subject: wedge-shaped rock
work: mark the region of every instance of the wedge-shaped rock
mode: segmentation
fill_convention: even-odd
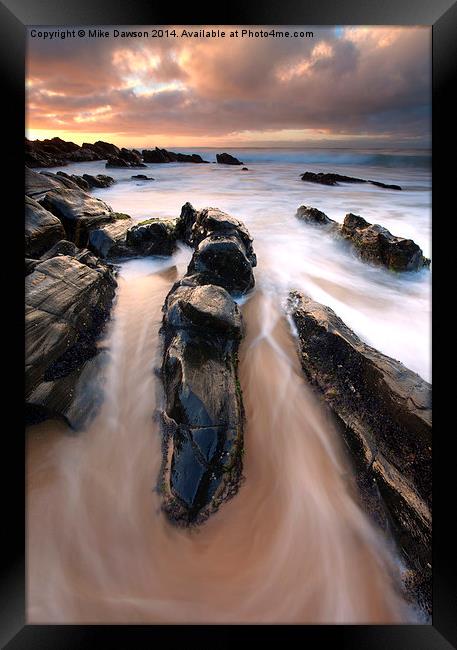
[[[429,598],[431,567],[432,445],[431,412],[431,386],[418,375],[399,362],[383,354],[361,341],[336,315],[332,310],[296,292],[292,292],[289,297],[290,312],[297,328],[301,363],[306,376],[317,387],[342,426],[344,436],[364,484],[371,485],[375,481],[392,522],[396,538],[425,593],[424,598]]]
[[[25,255],[29,258],[38,258],[49,249],[57,242],[65,237],[65,231],[59,219],[40,205],[40,204],[26,195],[25,200]]]
[[[71,426],[78,427],[96,406],[100,396],[97,391],[91,390],[80,395],[76,395],[76,385],[83,371],[88,376],[98,359],[97,342],[109,314],[117,283],[109,267],[100,263],[92,256],[96,268],[83,264],[84,256],[89,257],[89,251],[79,251],[80,258],[64,255],[59,255],[36,264],[33,270],[26,278],[26,402],[29,421],[38,421],[47,417],[59,416],[65,418]]]

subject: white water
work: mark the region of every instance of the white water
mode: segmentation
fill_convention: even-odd
[[[361,623],[412,621],[415,617],[398,594],[398,569],[386,545],[357,505],[350,467],[331,422],[324,416],[301,375],[293,340],[279,306],[289,287],[301,288],[331,307],[365,339],[427,377],[428,367],[429,278],[426,273],[397,276],[358,262],[342,246],[293,218],[299,204],[315,205],[339,221],[348,210],[387,226],[396,234],[412,236],[428,254],[429,197],[427,169],[376,169],[253,162],[242,152],[250,172],[213,165],[157,165],[146,171],[158,180],[137,186],[126,170],[109,170],[120,184],[96,193],[117,209],[137,217],[178,215],[182,203],[189,200],[198,208],[212,204],[244,220],[252,235],[260,266],[256,269],[256,294],[242,307],[248,333],[240,349],[240,379],[246,413],[244,471],[246,479],[238,494],[198,531],[184,531],[171,527],[160,512],[160,498],[153,490],[160,467],[160,432],[152,417],[156,404],[160,309],[171,283],[184,272],[191,252],[183,248],[170,260],[136,260],[123,263],[116,302],[106,341],[112,356],[103,379],[106,397],[99,415],[84,433],[68,437],[65,427],[48,421],[28,431],[28,622],[208,623],[212,622]],[[304,170],[338,172],[423,188],[404,193],[365,187],[320,188],[295,179]],[[102,163],[88,163],[66,168],[67,172],[105,173]]]
[[[316,207],[338,222],[342,222],[346,213],[352,212],[388,228],[393,234],[411,238],[420,246],[426,256],[431,256],[431,176],[425,153],[336,150],[312,150],[303,153],[291,150],[240,150],[233,152],[250,168],[247,173],[236,167],[213,164],[155,164],[139,170],[105,169],[104,162],[74,164],[63,169],[70,173],[107,173],[119,181],[114,186],[93,192],[115,208],[139,220],[151,217],[177,217],[184,202],[189,201],[198,209],[207,206],[217,207],[242,220],[254,238],[259,265],[256,271],[257,286],[284,296],[289,288],[300,289],[316,300],[333,308],[348,325],[368,343],[402,362],[427,380],[431,380],[430,339],[431,317],[431,295],[430,272],[397,274],[367,265],[353,256],[343,242],[338,242],[295,218],[296,209],[303,204]],[[301,181],[299,175],[305,171],[326,171],[402,185],[403,191],[388,190],[369,185],[346,185],[327,187]],[[143,172],[156,179],[152,182],[131,180],[131,175]],[[215,160],[215,151],[197,150],[207,160]]]

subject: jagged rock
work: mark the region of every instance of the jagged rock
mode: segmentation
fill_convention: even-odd
[[[79,149],[66,155],[66,160],[72,162],[88,162],[100,160],[100,156],[96,152],[89,148],[83,147]]]
[[[188,276],[197,274],[200,278],[199,283],[215,284],[223,287],[231,293],[240,294],[247,292],[254,286],[254,277],[252,269],[256,264],[256,257],[253,251],[251,238],[248,231],[242,223],[217,209],[211,208],[205,208],[198,213],[194,224],[192,228],[191,241],[196,248],[188,269]]]
[[[391,185],[376,181],[368,180],[332,173],[323,173],[305,172],[301,177],[302,180],[308,182],[316,183],[329,186],[335,186],[342,182],[345,183],[368,183],[382,188],[396,190],[401,190],[402,188],[398,185],[391,184]]]
[[[240,251],[244,261],[253,270],[246,255],[245,241],[249,241],[251,258],[255,258],[249,233],[241,223],[218,210],[207,209],[197,213],[188,202],[183,208],[176,227],[180,234],[197,247],[185,277],[174,284],[165,301],[163,323],[161,331],[164,341],[162,372],[165,395],[165,406],[162,416],[164,439],[161,490],[164,499],[163,508],[172,522],[185,525],[201,523],[238,489],[241,478],[243,435],[243,411],[241,393],[237,376],[237,352],[242,333],[242,320],[238,307],[228,291],[246,291],[251,282],[246,282],[242,268],[240,278],[235,277],[240,268],[232,263]],[[206,258],[206,264],[203,270],[199,266],[202,259],[202,246],[214,246],[217,241],[226,243],[230,239],[236,253],[227,249]],[[209,275],[218,278],[220,282],[208,282]],[[233,265],[230,275],[223,266]]]
[[[187,154],[171,152],[164,149],[156,148],[152,150],[143,150],[142,154],[144,162],[151,163],[164,163],[179,162],[202,163],[207,163],[197,154]]]
[[[121,151],[118,156],[109,156],[105,166],[108,168],[135,168],[146,167],[148,166],[136,159],[132,159]]]
[[[61,222],[58,218],[44,208],[36,201],[27,196],[25,198],[25,255],[29,258],[38,258],[66,235]]]
[[[176,221],[172,220],[151,219],[131,227],[127,232],[126,239],[126,245],[137,254],[146,255],[170,255],[176,250],[176,235],[175,233]]]
[[[397,271],[408,271],[417,270],[430,265],[430,260],[424,257],[421,248],[412,240],[394,236],[385,228],[377,224],[370,224],[361,217],[350,213],[346,216],[340,232],[343,237],[351,242],[362,259],[388,268]]]
[[[244,164],[235,157],[227,153],[223,153],[221,154],[216,154],[216,159],[218,164],[235,165],[242,165]]]
[[[175,230],[177,238],[189,245],[192,245],[192,229],[197,218],[198,213],[188,201],[182,207],[180,215],[177,220],[176,225],[176,230]]]
[[[89,183],[82,177],[74,174],[70,175],[64,172],[60,171],[56,172],[56,176],[58,176],[66,178],[74,182],[79,187],[85,191],[89,191],[90,187]]]
[[[116,182],[112,177],[107,175],[99,174],[95,176],[87,174],[83,174],[82,178],[84,179],[90,188],[96,187],[99,188],[105,188],[112,185]]]
[[[374,480],[393,525],[396,538],[410,567],[417,575],[416,583],[421,585],[422,599],[427,602],[430,596],[431,560],[432,452],[431,407],[431,386],[418,375],[399,362],[383,354],[362,342],[336,315],[331,309],[313,301],[297,292],[291,292],[289,299],[290,313],[297,328],[300,358],[305,375],[319,391],[341,425],[344,438],[351,452],[359,475],[362,494],[366,493],[366,486],[373,486]]]
[[[88,239],[88,230],[98,224],[114,220],[114,215],[111,207],[101,200],[90,195],[80,189],[73,190],[62,188],[49,190],[39,202],[44,207],[58,217],[63,224],[68,238],[73,241],[79,246],[86,246]]]
[[[73,257],[59,255],[35,265],[32,272],[26,277],[26,394],[27,416],[29,422],[36,422],[49,417],[63,416],[72,427],[79,427],[87,416],[96,409],[101,397],[96,391],[85,391],[83,395],[76,392],[76,384],[83,373],[90,373],[97,361],[98,354],[97,343],[111,308],[116,282],[110,268],[98,262],[97,267],[92,268]]]
[[[424,257],[421,248],[412,240],[392,235],[387,229],[378,224],[370,224],[361,217],[350,213],[345,216],[342,226],[314,207],[300,206],[296,214],[297,218],[308,223],[326,227],[328,231],[348,241],[361,259],[374,264],[384,266],[393,271],[415,271],[430,265],[430,260]]]
[[[103,224],[99,227],[89,231],[89,248],[102,258],[111,258],[131,256],[138,254],[136,250],[127,245],[126,239],[128,230],[132,225],[132,219],[126,215],[124,219],[119,218],[112,222]]]
[[[90,149],[95,152],[99,155],[100,159],[106,159],[110,156],[115,156],[119,155],[120,151],[119,147],[113,144],[102,141],[98,141],[92,144],[88,143],[83,143],[83,148]]]
[[[25,164],[29,167],[49,167],[65,165],[69,156],[80,149],[79,145],[71,142],[66,142],[56,137],[49,140],[38,140],[32,141],[25,139]]]

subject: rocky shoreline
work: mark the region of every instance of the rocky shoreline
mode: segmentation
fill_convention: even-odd
[[[301,363],[305,376],[317,390],[337,421],[354,463],[359,490],[366,509],[384,530],[392,530],[408,567],[407,586],[414,598],[426,611],[431,612],[431,542],[432,472],[431,386],[399,362],[383,354],[362,342],[329,307],[324,306],[293,290],[289,296],[288,308],[298,332],[298,346]]]
[[[29,424],[53,417],[63,418],[75,431],[81,428],[95,414],[102,399],[101,389],[78,393],[78,381],[91,382],[105,362],[106,353],[100,345],[116,292],[116,263],[124,259],[154,255],[170,256],[180,241],[194,249],[186,274],[174,284],[164,302],[161,334],[163,353],[160,373],[163,389],[163,408],[159,411],[163,435],[163,460],[159,482],[164,511],[171,522],[183,526],[201,524],[238,490],[242,477],[244,409],[237,372],[239,344],[243,336],[243,320],[235,299],[250,292],[255,286],[253,269],[257,262],[251,235],[241,222],[215,208],[196,209],[187,202],[176,219],[148,219],[136,224],[129,215],[119,213],[89,192],[94,188],[111,186],[113,177],[33,171],[30,167],[60,165],[77,160],[105,160],[113,166],[136,167],[148,162],[208,162],[159,149],[137,152],[101,142],[79,146],[55,139],[27,148],[25,200],[26,344],[26,413]],[[429,612],[431,604],[431,386],[401,364],[363,343],[330,309],[295,291],[289,295],[288,309],[298,332],[298,350],[304,374],[335,419],[352,457],[362,504],[382,529],[392,531],[407,567],[406,583],[411,597]],[[348,214],[341,225],[316,208],[301,205],[297,218],[347,242],[362,260],[397,271],[416,271],[431,264],[414,241],[395,236],[378,224],[370,224],[358,215]],[[219,164],[243,165],[225,153]]]

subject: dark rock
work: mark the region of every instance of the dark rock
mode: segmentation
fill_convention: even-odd
[[[93,144],[83,143],[83,148],[92,150],[96,152],[100,157],[100,159],[106,159],[110,156],[116,156],[120,154],[120,149],[116,145],[102,141],[98,141]]]
[[[175,230],[196,247],[186,275],[172,287],[165,301],[163,323],[161,331],[164,342],[162,373],[165,395],[165,407],[162,416],[164,438],[161,492],[164,497],[163,508],[170,520],[181,525],[199,524],[237,491],[241,480],[243,436],[243,411],[241,393],[237,376],[237,349],[242,336],[242,320],[238,307],[228,291],[243,292],[254,283],[251,264],[247,256],[246,245],[250,250],[250,258],[255,260],[250,235],[242,223],[212,208],[196,212],[188,202],[183,208]],[[249,266],[250,272],[246,278],[245,265]]]
[[[122,219],[116,219],[115,221],[103,224],[89,232],[89,248],[102,258],[113,258],[139,255],[137,250],[127,245],[126,239],[128,230],[132,227],[132,219],[129,217]]]
[[[126,235],[126,242],[127,246],[140,255],[170,255],[176,250],[176,237],[175,232],[176,222],[172,220],[151,219],[129,228]]]
[[[60,255],[75,257],[78,253],[80,249],[72,242],[62,239],[55,244],[41,256],[40,261],[44,261],[53,257]]]
[[[105,166],[108,168],[137,168],[148,167],[137,158],[128,156],[122,149],[118,156],[109,156]],[[125,150],[126,152],[129,150]]]
[[[74,181],[69,175],[65,174],[56,174],[51,172],[43,171],[39,174],[50,178],[56,182],[57,182],[60,187],[64,187],[68,189],[80,189],[79,184]]]
[[[47,192],[54,189],[60,189],[63,185],[61,181],[61,177],[56,175],[49,176],[41,173],[38,173],[27,167],[25,169],[25,194],[37,200],[42,197]]]
[[[296,215],[297,218],[307,223],[311,223],[321,225],[327,225],[338,226],[337,222],[331,219],[324,213],[316,208],[302,205],[298,209]]]
[[[340,183],[369,183],[382,188],[396,190],[401,190],[402,188],[397,185],[389,185],[381,182],[363,179],[332,173],[323,173],[305,172],[301,177],[302,180],[308,182],[316,183],[329,186],[334,186]]]
[[[247,167],[243,167],[242,170],[243,171],[248,171],[248,168]]]
[[[164,149],[156,148],[152,150],[143,150],[142,155],[144,162],[151,163],[165,163],[178,162],[201,163],[206,163],[207,161],[203,160],[199,154],[187,154],[171,152]]]
[[[80,189],[82,189],[86,191],[90,189],[90,186],[88,182],[82,177],[74,174],[70,175],[64,172],[60,171],[56,172],[56,176],[59,176],[64,177],[72,181],[77,184]]]
[[[110,186],[114,184],[115,180],[111,176],[100,174],[96,176],[91,175],[87,174],[83,174],[82,178],[84,179],[90,188],[105,188]]]
[[[220,154],[216,154],[216,159],[218,164],[235,165],[243,165],[243,163],[236,158],[231,155],[227,153],[224,153]]]
[[[76,388],[79,378],[92,367],[98,355],[97,342],[109,314],[115,290],[116,282],[109,267],[100,263],[94,269],[72,257],[60,255],[36,264],[32,272],[26,277],[26,400],[28,420],[34,422],[50,417],[64,417],[72,427],[79,427],[85,418],[97,407],[100,396],[94,391],[86,391],[84,396],[79,396]]]
[[[398,362],[362,342],[336,315],[332,310],[296,292],[291,292],[289,299],[290,312],[298,331],[300,359],[305,375],[318,390],[340,423],[345,441],[350,450],[361,480],[359,484],[376,485],[383,503],[393,523],[395,537],[411,570],[417,574],[416,583],[422,585],[422,604],[429,605],[431,570],[432,442],[431,419],[431,386],[419,376]]]
[[[302,206],[297,209],[296,217],[303,221],[320,226],[326,226],[331,233],[343,238],[351,244],[358,255],[363,260],[378,265],[384,266],[393,271],[415,271],[430,265],[430,260],[424,257],[421,248],[412,240],[392,235],[387,229],[378,224],[370,224],[361,217],[350,213],[346,215],[343,225],[339,224],[317,209],[312,207]]]
[[[106,203],[97,198],[93,197],[80,189],[72,190],[63,188],[49,190],[40,201],[40,204],[60,219],[64,226],[68,239],[75,242],[78,246],[86,246],[88,239],[88,230],[98,224],[113,220],[114,218],[112,210]]]
[[[343,237],[351,242],[360,257],[364,260],[378,265],[382,265],[392,270],[399,271],[414,271],[430,265],[430,260],[424,257],[421,248],[412,240],[394,236],[385,228],[377,224],[370,224],[361,217],[350,213],[346,216],[340,232]]]
[[[192,229],[196,221],[198,213],[188,201],[182,207],[180,215],[177,220],[176,225],[176,237],[190,246],[192,243]]]
[[[58,218],[44,208],[32,198],[25,196],[25,256],[31,258],[38,258],[66,235],[61,222]]]
[[[79,150],[79,146],[71,142],[66,142],[56,137],[49,140],[38,140],[32,141],[25,139],[25,164],[29,167],[49,167],[65,165],[67,160],[70,155]]]
[[[154,178],[146,176],[147,175],[141,174],[137,174],[139,175],[133,175],[131,178],[135,180],[142,180],[149,181],[154,180]]]
[[[96,161],[101,159],[99,155],[96,152],[89,148],[82,147],[82,148],[75,151],[66,155],[66,160],[73,162],[87,162]]]

